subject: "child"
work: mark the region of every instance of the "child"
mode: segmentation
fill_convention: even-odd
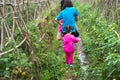
[[[71,28],[73,27],[67,26],[66,29],[66,33],[63,37],[62,40],[64,52],[65,52],[66,64],[71,67],[73,63],[73,59],[74,49],[74,43],[76,43],[80,41],[80,39],[75,37],[73,37],[75,36],[71,34],[72,32],[71,33],[72,29]]]
[[[61,20],[63,21],[62,28],[62,33],[65,34],[66,32],[66,26],[69,25],[72,27],[72,35],[73,33],[73,36],[76,31],[76,22],[75,21],[78,17],[79,13],[76,9],[75,6],[74,8],[71,0],[65,0],[64,3],[62,11],[57,15],[55,20],[59,23],[60,19]],[[78,37],[78,36],[77,35],[77,37]]]
[[[76,21],[75,23],[76,19],[78,19],[79,12],[77,11],[75,7],[74,8],[71,0],[65,0],[64,3],[62,11],[57,15],[55,20],[59,23],[60,19],[61,20],[63,21],[62,28],[62,34],[66,34],[66,27],[67,25],[71,26],[72,30],[72,34],[76,37],[80,36],[79,35],[79,34],[76,35],[77,30],[76,29]]]

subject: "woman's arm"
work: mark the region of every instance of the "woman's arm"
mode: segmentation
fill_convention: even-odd
[[[75,21],[78,21],[79,17],[77,15],[75,18]]]
[[[63,17],[62,16],[62,12],[61,12],[56,16],[55,21],[59,24],[61,23],[59,22]]]

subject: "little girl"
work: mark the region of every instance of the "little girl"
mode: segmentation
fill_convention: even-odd
[[[71,34],[72,32],[70,31],[72,31],[70,26],[67,26],[66,29],[66,33],[63,37],[62,39],[63,47],[65,53],[66,63],[68,66],[72,66],[73,62],[73,58],[74,48],[74,43],[76,43],[80,41],[80,39],[75,37],[73,37],[75,36]]]

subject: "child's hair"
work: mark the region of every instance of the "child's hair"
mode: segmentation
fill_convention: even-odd
[[[73,4],[71,0],[65,0],[63,5],[63,9],[65,9],[67,7],[73,7]]]
[[[71,32],[71,28],[72,27],[68,26],[66,28],[66,33],[70,33]]]

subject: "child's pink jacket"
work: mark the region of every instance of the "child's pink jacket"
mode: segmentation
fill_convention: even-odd
[[[63,46],[64,52],[69,53],[73,53],[74,51],[74,43],[76,43],[80,41],[80,39],[75,37],[74,36],[70,34],[68,34],[64,35],[64,37],[62,39]]]

